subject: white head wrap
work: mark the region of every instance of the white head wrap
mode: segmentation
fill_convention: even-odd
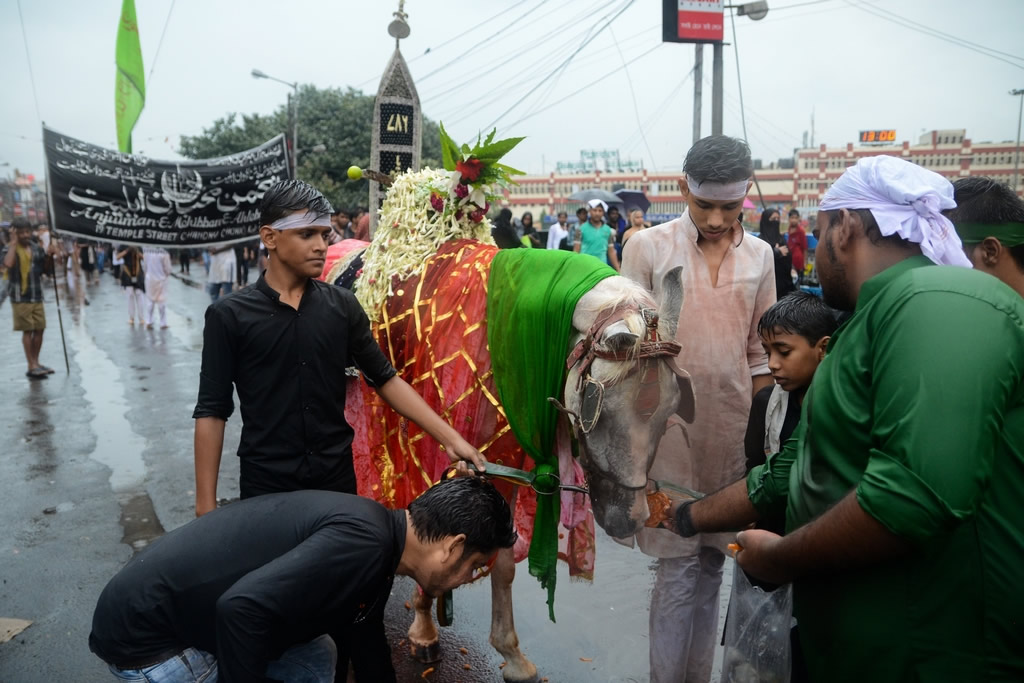
[[[331,227],[331,216],[328,214],[318,214],[306,211],[292,213],[275,221],[268,226],[275,230],[281,230],[296,229],[310,227]]]
[[[746,198],[751,180],[748,178],[728,183],[707,181],[700,182],[687,174],[686,178],[689,191],[695,196],[702,199],[714,201],[734,201]]]
[[[594,198],[588,201],[587,204],[589,208],[595,208],[600,205],[603,209],[603,210],[607,212],[609,206],[602,200]]]
[[[923,254],[937,264],[972,267],[952,224],[940,211],[955,208],[952,184],[940,175],[917,165],[892,156],[876,156],[861,159],[843,173],[830,188],[820,203],[820,211],[831,211],[842,209],[867,209],[871,211],[883,236],[898,235],[905,240],[920,244]]]

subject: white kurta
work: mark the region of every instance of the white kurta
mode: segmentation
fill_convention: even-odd
[[[739,227],[734,229],[733,246],[728,250],[720,266],[717,285],[712,288],[709,270],[702,250],[697,245],[698,232],[687,212],[676,220],[635,233],[624,248],[621,273],[651,290],[660,302],[663,276],[671,269],[682,264],[683,304],[675,339],[683,346],[677,361],[691,376],[696,401],[693,423],[686,426],[689,444],[679,428],[670,428],[660,444],[649,478],[672,482],[704,492],[713,492],[743,476],[745,468],[743,441],[751,404],[752,376],[769,373],[768,362],[757,333],[757,324],[764,311],[776,301],[772,248],[764,242],[746,235]],[[724,550],[735,534],[714,534],[685,539],[667,530],[643,528],[636,536],[642,551],[654,557],[677,557],[694,554],[700,545],[712,545]]]
[[[161,303],[165,301],[166,295],[165,290],[166,282],[172,269],[170,257],[167,251],[162,249],[152,249],[146,248],[143,253],[143,264],[145,275],[145,292],[148,299],[155,303]]]
[[[229,247],[221,251],[211,255],[208,283],[234,283],[236,278],[236,259],[234,249]]]

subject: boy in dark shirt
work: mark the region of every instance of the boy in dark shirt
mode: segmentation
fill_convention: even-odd
[[[337,651],[344,650],[355,627],[361,630],[367,680],[383,683],[396,681],[382,618],[395,575],[411,576],[433,597],[468,582],[498,549],[511,547],[517,538],[508,504],[492,485],[477,477],[446,479],[423,493],[405,510],[389,510],[369,499],[334,492],[304,491],[261,496],[219,509],[165,535],[136,556],[105,586],[93,616],[90,649],[106,662],[117,679],[161,683],[188,680],[325,683],[334,680]]]
[[[354,432],[345,419],[346,385],[345,369],[354,364],[390,406],[442,444],[453,464],[467,459],[483,470],[486,460],[399,377],[373,338],[366,314],[350,291],[316,280],[324,267],[332,208],[322,194],[304,182],[290,179],[268,189],[262,200],[260,238],[270,254],[267,268],[257,282],[211,305],[206,313],[199,392],[195,413],[196,516],[214,510],[225,423],[234,410],[232,389],[238,393],[243,426],[238,452],[241,463],[240,490],[242,499],[269,493],[309,489],[357,493],[351,448]]]
[[[801,404],[819,363],[823,360],[829,339],[838,326],[836,312],[817,297],[806,292],[798,291],[785,296],[765,311],[758,323],[758,334],[769,359],[769,367],[775,384],[761,389],[753,399],[745,438],[746,472],[765,462],[767,455],[778,452],[793,433],[800,419]]]

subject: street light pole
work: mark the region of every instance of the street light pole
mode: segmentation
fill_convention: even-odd
[[[1010,91],[1011,96],[1018,96],[1020,99],[1020,103],[1018,119],[1018,126],[1015,153],[1015,162],[1013,188],[1014,193],[1019,193],[1019,176],[1021,135],[1021,121],[1024,114],[1024,89],[1015,89]]]
[[[712,135],[721,135],[723,131],[723,114],[724,74],[723,43],[720,41],[713,44],[712,104]],[[738,5],[723,5],[724,9],[730,11],[735,10],[737,15],[746,16],[755,21],[759,21],[767,15],[769,8],[766,0],[758,0]],[[734,43],[736,42],[734,31]]]
[[[293,176],[297,175],[298,130],[298,82],[289,82],[269,75],[257,69],[253,69],[250,74],[257,79],[268,79],[288,86],[293,89],[293,93],[289,97],[289,108],[292,112],[293,117],[291,135],[292,140],[291,151],[291,160]]]

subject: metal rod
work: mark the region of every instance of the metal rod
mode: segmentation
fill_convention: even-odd
[[[723,51],[723,43],[721,41],[713,43],[713,69],[712,92],[712,135],[723,135],[723,84],[724,80]]]
[[[50,257],[53,270],[53,274],[52,278],[55,296],[55,300],[58,314],[58,318],[66,369],[66,373],[70,374],[70,370],[63,323],[57,284],[57,276],[58,270],[55,256],[51,253]],[[52,235],[50,240],[57,240],[56,236]]]
[[[1018,125],[1015,155],[1015,163],[1013,189],[1015,193],[1019,193],[1018,189],[1020,158],[1021,132],[1021,121],[1024,114],[1024,89],[1016,89],[1011,91],[1011,94],[1020,97],[1020,106],[1018,120]]]
[[[694,144],[701,138],[702,94],[703,70],[703,43],[695,43],[694,81],[693,139]]]

